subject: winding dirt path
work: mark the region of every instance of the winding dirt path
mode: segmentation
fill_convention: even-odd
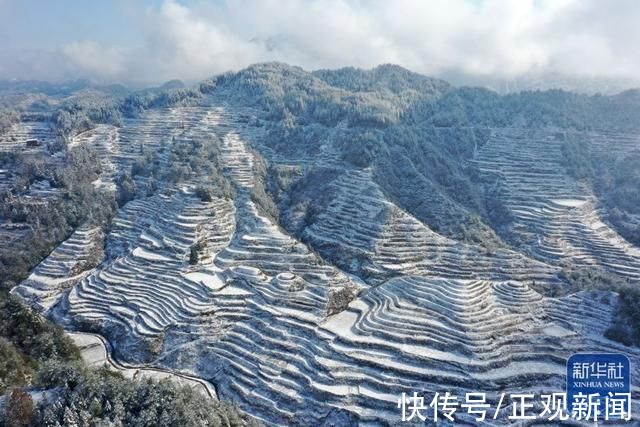
[[[91,333],[75,332],[67,332],[70,337],[79,348],[83,359],[88,366],[95,367],[106,365],[130,378],[139,378],[150,377],[158,379],[168,378],[181,384],[192,387],[203,395],[212,399],[218,399],[215,385],[207,381],[197,377],[160,368],[141,365],[133,365],[120,362],[113,357],[111,344],[101,335]]]

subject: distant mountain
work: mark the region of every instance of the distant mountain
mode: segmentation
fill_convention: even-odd
[[[597,94],[614,95],[629,89],[640,87],[640,79],[616,78],[577,76],[572,76],[559,73],[529,73],[513,78],[472,75],[456,72],[443,72],[442,77],[454,84],[460,86],[483,86],[502,94],[513,93],[530,90],[543,90],[558,89],[591,95]]]
[[[40,93],[53,97],[60,97],[69,96],[76,92],[86,89],[92,89],[116,96],[120,96],[129,93],[129,89],[119,84],[103,85],[95,84],[85,79],[78,80],[59,83],[52,83],[32,80],[28,81],[0,80],[0,96],[21,94]]]
[[[445,81],[431,78],[415,73],[396,65],[386,63],[371,70],[365,70],[349,67],[336,70],[316,70],[312,74],[332,86],[355,92],[379,91],[388,90],[397,95],[409,92],[419,93],[424,96],[431,93],[434,98],[452,87]]]
[[[184,83],[180,80],[175,79],[167,82],[163,84],[160,88],[163,89],[167,90],[176,89],[181,89],[185,87]]]

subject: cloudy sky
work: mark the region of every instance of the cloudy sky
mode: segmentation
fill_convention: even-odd
[[[513,79],[525,75],[554,73],[573,76],[635,79],[640,70],[640,0],[231,0],[226,1],[132,0],[97,1],[75,0],[0,0],[0,78],[56,80],[85,77],[101,82],[140,84],[156,83],[175,78],[191,81],[258,62],[277,60],[311,69],[350,66],[369,68],[381,63],[395,63],[424,74],[436,76],[459,75]]]

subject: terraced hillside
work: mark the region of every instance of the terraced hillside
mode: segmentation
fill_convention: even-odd
[[[552,134],[514,129],[495,131],[489,141],[478,152],[473,161],[484,175],[488,175],[500,182],[503,190],[500,196],[515,218],[510,227],[511,238],[516,241],[518,246],[537,259],[556,264],[567,259],[574,265],[588,267],[599,267],[635,281],[640,280],[640,250],[627,242],[602,220],[598,207],[598,201],[588,187],[572,178],[566,173],[562,161],[561,145]],[[638,142],[630,147],[615,143],[616,150],[640,148]],[[601,143],[597,146],[602,149],[604,136],[584,135]]]
[[[49,122],[26,121],[13,124],[4,132],[0,133],[0,156],[36,156],[47,152],[48,145],[55,142],[56,136]],[[29,185],[26,192],[20,196],[20,201],[26,205],[44,205],[49,201],[60,197],[60,189],[52,188],[49,182],[45,180],[38,180]],[[5,221],[0,218],[0,242],[4,245],[8,245],[24,236],[30,225],[22,221]],[[0,194],[9,192],[17,185],[15,171],[0,165]],[[53,167],[60,164],[59,158],[52,157],[51,162]]]
[[[48,144],[54,142],[55,138],[55,134],[49,123],[45,122],[22,122],[11,126],[9,130],[0,136],[0,152],[26,151],[33,151],[40,150]]]
[[[44,261],[40,263],[30,276],[17,290],[23,298],[37,302],[39,310],[46,311],[57,303],[64,292],[69,289],[85,276],[87,271],[97,265],[102,259],[103,236],[100,228],[91,228],[85,226],[76,230],[73,235],[54,250]]]
[[[374,277],[379,273],[384,277],[397,274],[466,279],[522,280],[555,281],[554,267],[536,261],[509,250],[499,249],[490,254],[480,248],[454,241],[433,231],[406,212],[388,201],[367,171],[348,171],[331,183],[334,197],[327,207],[304,232],[307,239],[315,247],[328,252],[337,250],[338,254],[351,253],[354,260],[360,259],[367,260],[366,274]],[[358,270],[358,265],[344,267]]]
[[[118,127],[103,125],[74,137],[72,144],[94,146],[104,168],[97,186],[111,192],[122,171],[129,171],[145,150],[155,153],[158,170],[177,167],[176,149],[189,143],[213,145],[220,172],[234,187],[233,195],[202,194],[202,187],[214,178],[193,168],[179,180],[160,179],[154,191],[138,194],[120,208],[104,239],[104,254],[98,251],[103,234],[88,223],[50,254],[14,292],[69,329],[99,333],[108,339],[118,360],[185,373],[214,383],[218,396],[235,401],[248,413],[269,425],[312,425],[393,424],[400,418],[397,402],[401,393],[414,394],[486,392],[494,405],[502,392],[558,392],[563,390],[566,358],[576,352],[620,352],[630,356],[634,382],[640,374],[640,351],[604,337],[616,314],[619,297],[615,292],[582,290],[560,297],[545,296],[535,289],[568,287],[560,272],[568,263],[581,267],[598,267],[637,284],[640,274],[640,251],[607,225],[591,188],[567,174],[555,130],[492,126],[489,136],[462,165],[477,171],[479,180],[496,184],[498,200],[513,217],[494,248],[436,229],[386,190],[373,163],[361,165],[344,156],[344,132],[360,132],[344,120],[331,124],[300,115],[295,118],[321,139],[314,149],[274,145],[273,135],[280,135],[269,110],[236,95],[230,82],[189,106],[152,109]],[[272,198],[274,179],[288,180]],[[474,424],[474,417],[459,411],[457,419]],[[635,136],[620,136],[633,151]],[[277,198],[279,213],[267,209]],[[584,137],[599,139],[596,132],[583,132]],[[418,193],[415,200],[438,200]],[[442,182],[431,185],[444,193]]]

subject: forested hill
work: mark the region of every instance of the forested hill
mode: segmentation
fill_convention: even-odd
[[[620,179],[614,165],[620,158],[602,158],[599,153],[591,153],[587,139],[575,151],[573,133],[608,131],[637,132],[640,128],[640,90],[631,90],[612,96],[578,94],[561,90],[531,91],[502,95],[480,87],[454,87],[443,81],[422,76],[395,65],[382,65],[370,70],[351,68],[310,72],[281,63],[266,63],[252,66],[236,73],[230,73],[208,80],[199,87],[204,92],[226,93],[243,104],[259,106],[267,112],[268,146],[287,154],[313,155],[321,144],[330,144],[344,158],[359,167],[372,166],[377,180],[394,199],[419,218],[448,235],[493,245],[498,244],[493,232],[502,230],[507,213],[494,196],[500,189],[495,186],[479,185],[476,167],[466,162],[487,140],[492,129],[512,128],[538,130],[567,135],[565,166],[571,168],[579,163],[590,172],[580,178],[600,192],[612,181],[618,181],[626,195],[634,180]],[[626,229],[619,221],[623,234],[632,238],[636,232]],[[415,195],[416,191],[429,195],[428,200]],[[628,161],[623,170],[628,173]]]
[[[351,125],[373,124],[377,125],[394,124],[402,120],[408,123],[422,123],[440,127],[464,125],[499,127],[512,126],[556,126],[561,128],[590,129],[608,128],[637,129],[640,124],[640,91],[635,89],[611,96],[578,94],[561,90],[529,91],[504,95],[479,87],[454,87],[442,80],[429,78],[394,65],[382,65],[370,70],[347,68],[309,72],[281,63],[256,64],[237,73],[230,73],[209,80],[267,108],[274,114],[284,116],[289,113],[297,117],[328,123],[350,119]]]
[[[640,294],[636,287],[640,275],[640,91],[630,90],[614,96],[584,95],[556,90],[501,95],[483,88],[459,87],[388,64],[369,70],[346,68],[311,72],[281,63],[265,63],[210,78],[188,88],[178,81],[140,91],[82,81],[59,85],[36,82],[0,82],[0,392],[15,386],[60,389],[56,406],[37,408],[33,419],[127,422],[153,409],[150,423],[167,415],[156,405],[165,385],[128,382],[107,372],[86,370],[69,338],[51,320],[69,329],[103,335],[118,360],[140,366],[190,373],[215,385],[217,393],[257,419],[270,423],[315,425],[383,421],[397,415],[397,406],[388,399],[418,384],[437,389],[499,391],[530,385],[551,390],[562,384],[566,355],[579,351],[626,352],[636,367],[640,358]],[[198,425],[224,416],[246,425],[234,407],[183,405],[192,395],[178,390],[167,408],[180,408],[174,422]],[[102,384],[111,384],[113,393],[94,404]],[[27,407],[28,396],[19,393],[7,397]]]
[[[4,82],[0,84],[0,133],[19,122],[51,128],[51,138],[45,141],[51,152],[63,150],[64,141],[99,124],[118,126],[153,109],[202,104],[209,97],[222,97],[242,107],[259,107],[266,134],[264,147],[281,155],[312,159],[323,151],[334,155],[359,168],[371,167],[374,178],[391,199],[434,229],[454,238],[460,238],[490,247],[513,245],[508,235],[509,211],[497,194],[504,190],[501,181],[482,182],[476,163],[469,162],[496,129],[544,130],[562,139],[563,169],[597,193],[608,219],[622,235],[634,242],[638,241],[634,162],[626,161],[618,153],[594,150],[587,134],[601,132],[637,132],[640,125],[640,91],[630,90],[613,96],[583,95],[559,90],[533,91],[503,95],[482,88],[454,87],[444,81],[423,76],[394,65],[382,65],[371,70],[348,68],[310,72],[281,63],[262,63],[242,70],[213,77],[187,89],[179,80],[141,91],[131,91],[119,86],[98,86],[84,80],[58,85],[39,82]],[[282,192],[271,179],[269,189],[278,197]],[[286,216],[291,207],[282,206],[282,215]],[[3,162],[9,169],[11,162],[8,158]],[[49,181],[60,183],[60,176]]]

